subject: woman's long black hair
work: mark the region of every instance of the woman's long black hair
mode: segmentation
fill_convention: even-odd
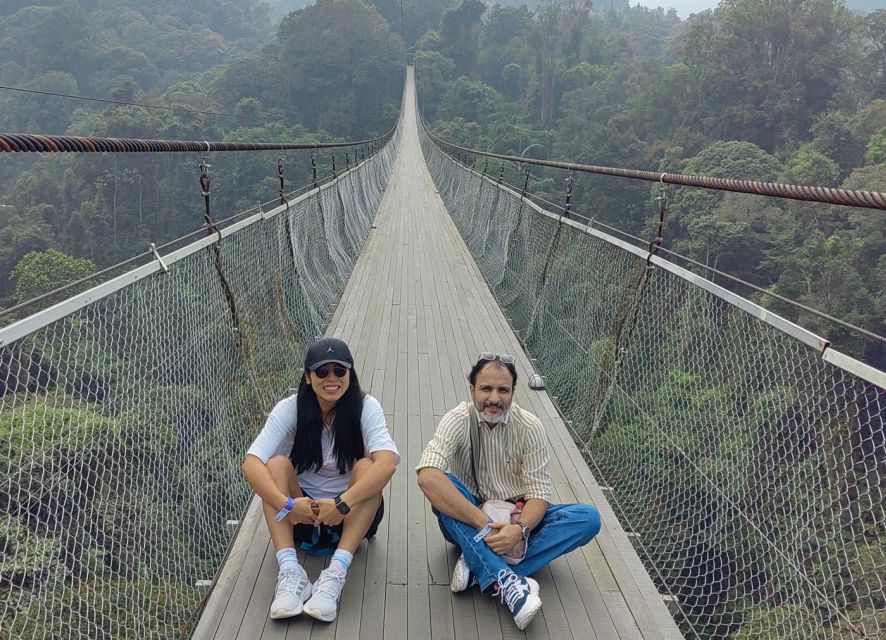
[[[340,473],[345,474],[351,470],[356,462],[365,455],[361,423],[364,393],[360,387],[356,373],[352,367],[349,372],[349,386],[345,393],[336,403],[333,426],[334,438],[334,451]],[[323,465],[321,439],[323,424],[322,412],[314,390],[308,382],[306,373],[300,382],[297,392],[297,428],[293,447],[290,458],[297,473],[318,469]]]

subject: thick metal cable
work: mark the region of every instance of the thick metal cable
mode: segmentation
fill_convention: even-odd
[[[886,210],[886,193],[862,190],[852,190],[824,187],[785,184],[658,172],[543,160],[487,152],[458,146],[441,139],[426,130],[427,135],[445,151],[451,155],[456,151],[518,163],[549,167],[587,173],[591,173],[670,184],[783,198],[803,201]]]
[[[382,136],[366,140],[338,142],[299,142],[301,143],[190,141],[92,137],[4,133],[0,133],[0,151],[9,152],[62,153],[66,152],[89,153],[146,153],[191,152],[205,153],[219,151],[266,151],[332,148],[377,145],[376,149],[392,135],[393,129]]]

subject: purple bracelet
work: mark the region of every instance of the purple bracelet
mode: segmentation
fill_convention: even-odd
[[[274,517],[275,521],[279,522],[283,521],[286,517],[291,511],[294,505],[294,499],[290,496],[287,500],[286,504]]]

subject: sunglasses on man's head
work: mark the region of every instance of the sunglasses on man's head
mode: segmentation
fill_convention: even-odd
[[[482,352],[479,356],[479,360],[490,361],[499,361],[505,364],[514,364],[514,357],[508,354],[496,354],[489,352]]]
[[[318,378],[325,378],[329,375],[330,371],[333,372],[336,377],[341,378],[345,376],[348,370],[347,368],[341,365],[323,365],[312,371]]]

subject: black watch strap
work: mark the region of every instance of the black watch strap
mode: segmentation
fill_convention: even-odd
[[[344,515],[348,514],[350,511],[350,507],[346,502],[342,500],[340,495],[336,495],[334,499],[337,510]]]

